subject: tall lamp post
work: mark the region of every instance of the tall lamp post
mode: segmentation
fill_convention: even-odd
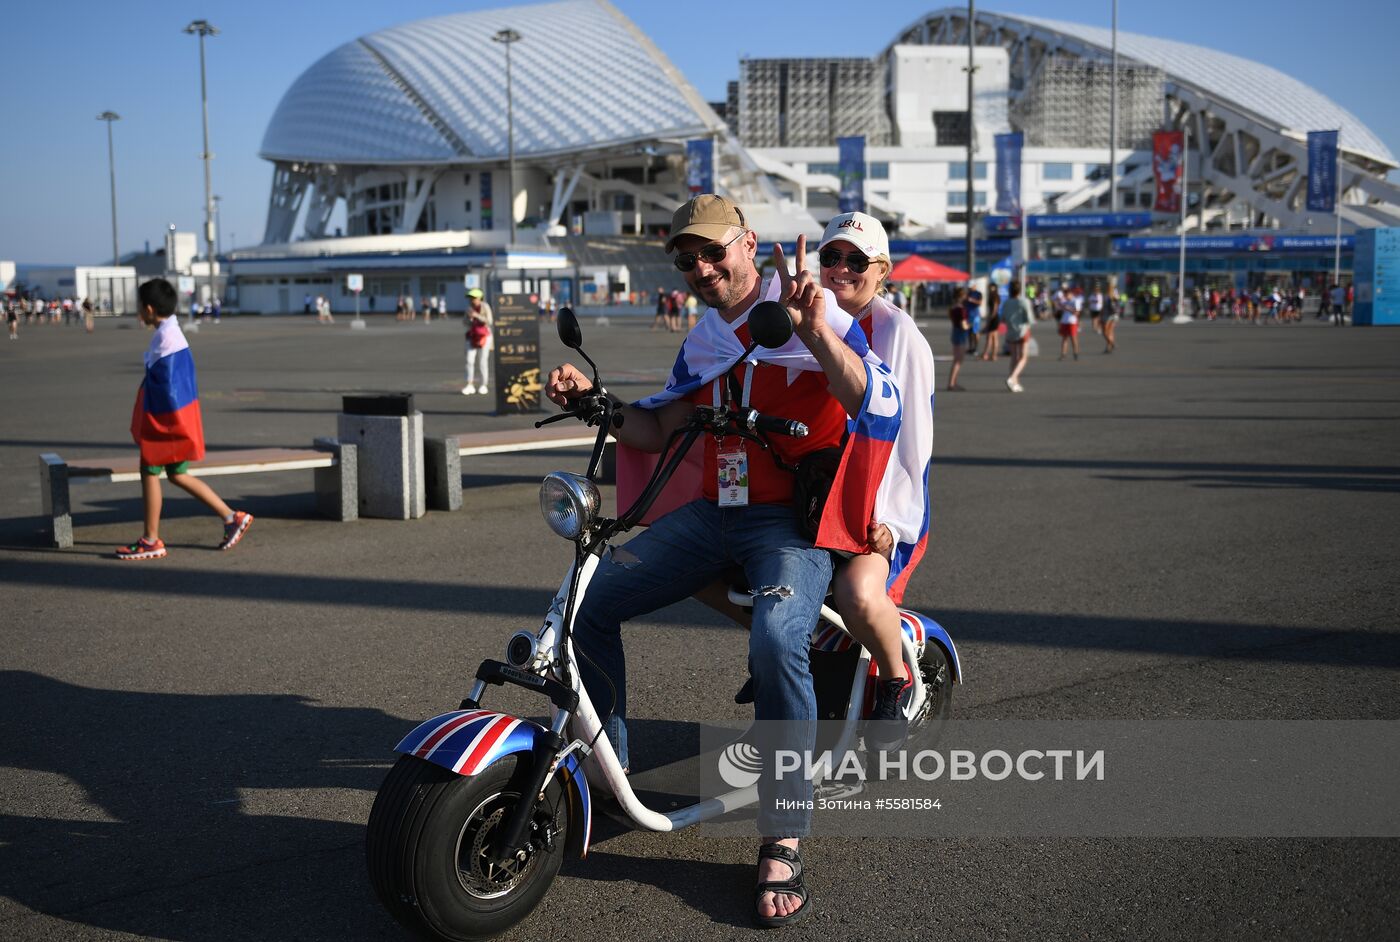
[[[966,152],[966,262],[969,281],[975,282],[976,249],[975,244],[976,235],[975,192],[975,168],[974,155],[976,147],[976,126],[974,116],[974,90],[976,27],[975,1],[969,0],[967,16],[968,34],[967,95],[968,134]]]
[[[211,303],[216,292],[214,270],[215,248],[214,200],[212,190],[210,162],[213,156],[210,151],[205,58],[205,37],[218,34],[219,30],[207,21],[200,18],[185,26],[184,33],[199,35],[202,113],[203,123],[203,154],[205,197],[205,232],[210,298]]]
[[[112,111],[104,111],[95,119],[107,122],[107,132],[109,147],[109,170],[110,182],[113,266],[120,265],[118,238],[115,180],[112,122],[120,119],[119,115]]]
[[[522,39],[521,34],[513,29],[507,28],[499,31],[492,36],[493,41],[501,43],[505,46],[507,112],[508,122],[508,212],[510,227],[510,245],[516,242],[516,221],[514,213],[514,181],[515,163],[513,137],[513,108],[510,46]]]
[[[1118,10],[1117,0],[1112,1],[1112,34],[1110,108],[1110,166],[1109,170],[1110,190],[1110,212],[1117,213],[1119,206],[1119,200],[1117,188],[1118,171],[1117,166],[1118,118],[1117,112],[1118,98],[1117,16]]]
[[[215,236],[215,257],[221,254],[221,203],[222,197],[216,194],[213,196],[214,206]]]

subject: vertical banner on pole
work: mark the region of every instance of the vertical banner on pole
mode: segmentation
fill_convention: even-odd
[[[1021,198],[1022,155],[1024,136],[1022,132],[998,134],[994,136],[996,161],[996,211],[1018,218],[1022,215]]]
[[[1158,130],[1153,135],[1153,168],[1156,187],[1154,211],[1166,213],[1179,213],[1181,209],[1181,181],[1185,160],[1184,139],[1183,132]]]
[[[861,136],[837,137],[839,167],[838,174],[840,182],[839,201],[839,209],[840,213],[857,212],[864,212],[866,208],[864,192],[865,172],[865,137]]]
[[[692,197],[704,193],[714,193],[714,139],[706,138],[686,141],[687,177],[687,186]]]
[[[480,194],[479,198],[480,210],[479,228],[483,230],[492,230],[493,223],[492,172],[480,172]]]
[[[1307,194],[1306,209],[1311,212],[1334,212],[1337,186],[1337,163],[1338,131],[1310,131],[1307,136],[1308,164]]]

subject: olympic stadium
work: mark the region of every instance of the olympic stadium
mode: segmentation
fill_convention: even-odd
[[[740,203],[765,239],[815,235],[837,210],[837,137],[865,137],[866,207],[891,227],[899,249],[956,258],[968,224],[969,171],[977,245],[990,255],[1005,255],[1007,243],[985,218],[995,201],[994,134],[1023,131],[1022,201],[1031,218],[1081,219],[1075,233],[1031,242],[1030,257],[1045,262],[1112,254],[1110,236],[1172,235],[1182,221],[1152,213],[1151,132],[1164,127],[1188,131],[1187,232],[1213,236],[1309,236],[1330,236],[1339,216],[1344,239],[1360,228],[1400,224],[1400,190],[1385,175],[1400,164],[1376,134],[1338,103],[1275,68],[1196,45],[1119,32],[1115,70],[1109,29],[1008,14],[943,7],[893,31],[889,45],[867,57],[739,60],[725,101],[707,102],[653,41],[607,0],[566,0],[436,17],[380,30],[332,50],[305,69],[281,98],[260,147],[274,171],[264,242],[229,253],[244,310],[290,310],[306,293],[326,293],[344,307],[343,271],[365,272],[369,297],[441,293],[460,304],[463,272],[519,272],[527,290],[554,293],[568,270],[569,291],[625,292],[645,268],[665,269],[658,245],[675,207],[689,196],[687,141],[713,141],[713,187]],[[1306,211],[1307,131],[1339,128],[1340,211],[1319,216]],[[977,72],[970,110],[966,77],[970,27]],[[1298,270],[1326,267],[1316,258],[1269,261]],[[558,48],[589,49],[565,62]]]

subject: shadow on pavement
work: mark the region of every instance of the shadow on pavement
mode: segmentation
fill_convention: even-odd
[[[0,893],[31,909],[71,921],[144,936],[172,939],[233,940],[284,938],[285,925],[305,925],[305,913],[316,912],[325,938],[364,937],[368,929],[395,938],[396,930],[373,898],[363,867],[363,823],[372,795],[392,758],[390,750],[409,724],[375,709],[322,708],[297,695],[203,695],[121,691],[80,687],[26,671],[0,671],[0,763],[28,787],[24,806],[45,810],[49,817],[0,814]],[[328,802],[341,821],[300,817],[300,791],[346,790]]]

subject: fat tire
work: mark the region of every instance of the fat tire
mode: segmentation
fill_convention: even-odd
[[[918,664],[926,689],[935,674],[942,678],[936,694],[937,700],[910,730],[910,742],[928,749],[936,744],[952,714],[953,694],[954,687],[951,660],[942,646],[930,638],[925,644],[924,650],[919,659]],[[936,695],[930,690],[930,695]]]
[[[399,923],[424,939],[468,942],[495,937],[525,919],[545,895],[562,862],[569,824],[568,802],[557,777],[547,786],[545,805],[552,809],[559,831],[551,847],[537,850],[523,882],[500,898],[486,900],[468,893],[457,876],[456,847],[468,816],[485,799],[496,793],[517,794],[528,764],[517,755],[505,756],[477,775],[468,778],[414,756],[402,754],[383,782],[371,811],[366,834],[366,864],[372,886],[381,903]]]

